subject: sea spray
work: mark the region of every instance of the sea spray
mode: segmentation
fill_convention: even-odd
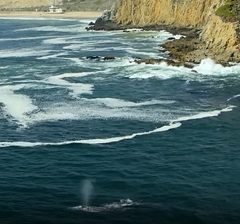
[[[83,203],[85,206],[89,206],[90,197],[91,197],[93,190],[94,187],[93,186],[92,182],[89,180],[84,180],[83,182],[82,180],[81,187],[81,191]]]

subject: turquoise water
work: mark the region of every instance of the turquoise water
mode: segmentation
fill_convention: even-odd
[[[180,223],[239,223],[240,195],[239,109],[240,85],[240,66],[236,65],[230,68],[224,68],[207,59],[194,67],[195,72],[190,69],[172,67],[165,64],[155,65],[136,65],[133,57],[154,58],[164,57],[166,53],[160,53],[158,44],[165,42],[172,35],[164,31],[158,32],[88,32],[84,29],[89,21],[67,20],[25,19],[0,19],[0,196],[0,224],[55,223],[122,223]],[[115,56],[116,60],[106,61],[101,59],[91,60],[87,56]]]

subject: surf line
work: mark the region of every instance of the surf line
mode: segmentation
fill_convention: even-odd
[[[235,95],[231,97],[228,99],[227,100],[227,101],[231,101],[233,99],[240,97],[240,94],[236,94],[238,95]]]
[[[167,125],[165,125],[159,128],[157,128],[151,131],[138,133],[131,134],[131,135],[116,137],[101,139],[91,139],[81,140],[69,141],[53,143],[35,142],[25,142],[21,141],[11,142],[0,142],[0,147],[27,147],[48,146],[57,146],[73,144],[92,144],[90,145],[99,144],[103,144],[119,142],[120,141],[132,139],[138,136],[148,135],[153,133],[162,132],[163,132],[180,127],[183,124],[180,122],[191,120],[201,119],[209,117],[215,117],[222,113],[223,112],[228,112],[232,111],[235,106],[230,106],[221,110],[217,110],[205,112],[201,112],[197,114],[178,118],[178,119],[172,121]]]

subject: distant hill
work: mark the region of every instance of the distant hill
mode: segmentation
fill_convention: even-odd
[[[68,11],[102,11],[106,9],[110,9],[113,4],[116,0],[54,0],[4,0],[0,0],[0,10],[8,10],[29,11],[35,11],[36,9],[41,10],[45,9],[51,5],[55,5],[60,7]]]

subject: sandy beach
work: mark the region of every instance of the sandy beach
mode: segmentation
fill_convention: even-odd
[[[87,11],[71,12],[67,12],[60,14],[54,14],[43,12],[32,12],[24,11],[26,12],[20,11],[0,11],[0,17],[20,17],[25,18],[23,17],[30,18],[52,18],[71,19],[92,19],[94,20],[100,16],[101,16],[102,12],[100,11]]]

